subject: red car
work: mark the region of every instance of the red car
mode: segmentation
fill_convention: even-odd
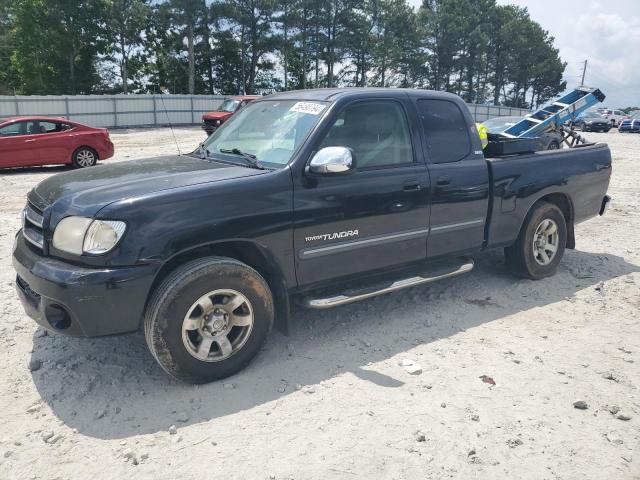
[[[107,129],[91,127],[59,117],[46,117],[27,116],[8,118],[0,121],[0,168],[49,165],[50,164],[71,164],[78,169],[95,165],[98,160],[103,160],[113,156],[114,148]]]
[[[229,96],[231,97],[226,97],[216,111],[205,113],[202,117],[202,127],[208,135],[211,135],[214,131],[237,111],[249,102],[262,97],[258,96]]]

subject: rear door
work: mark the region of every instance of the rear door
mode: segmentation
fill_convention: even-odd
[[[387,98],[352,101],[334,117],[330,128],[315,150],[329,146],[351,147],[356,167],[352,174],[306,178],[294,187],[294,242],[298,283],[304,285],[424,259],[426,255],[426,240],[428,232],[428,173],[421,154],[416,153],[420,147],[416,121],[410,122],[407,113],[408,102]]]
[[[36,141],[34,142],[38,149],[39,158],[42,164],[52,164],[69,163],[71,160],[71,154],[70,150],[73,142],[72,133],[70,129],[63,127],[63,122],[45,121],[42,120],[38,122],[38,129],[39,133],[35,136]]]
[[[489,180],[488,169],[474,125],[463,112],[460,105],[452,100],[444,99],[418,99],[417,103],[423,134],[424,147],[427,155],[431,182],[431,204],[430,227],[427,256],[431,257],[472,252],[481,249],[484,239],[484,228],[488,210]]]
[[[19,121],[11,123],[0,128],[0,167],[16,167],[33,165],[37,165],[39,161],[38,151],[35,145],[35,134],[37,131],[37,123],[32,121]]]

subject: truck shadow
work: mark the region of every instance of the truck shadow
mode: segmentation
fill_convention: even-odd
[[[377,388],[396,388],[403,385],[404,371],[398,367],[397,379],[378,372],[368,364],[387,360],[418,345],[453,336],[460,332],[511,315],[571,298],[579,291],[596,288],[603,282],[638,271],[640,267],[614,255],[569,251],[555,277],[536,282],[515,279],[506,272],[501,253],[490,253],[478,259],[477,268],[468,275],[402,291],[327,311],[316,311],[294,308],[294,327],[290,338],[275,333],[270,336],[263,350],[248,368],[231,378],[207,385],[191,386],[171,380],[159,367],[148,352],[142,334],[87,340],[35,333],[33,358],[44,361],[41,369],[31,374],[42,400],[61,421],[81,434],[102,439],[118,439],[136,435],[167,431],[169,425],[183,426],[200,423],[254,408],[262,415],[278,406],[276,400],[291,394],[304,395],[307,388],[314,388],[316,395],[331,395],[320,383],[340,375],[355,374],[354,384],[369,382]],[[296,385],[308,386],[297,392]]]

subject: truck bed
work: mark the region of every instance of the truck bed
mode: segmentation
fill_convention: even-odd
[[[488,247],[496,247],[511,244],[516,238],[528,211],[535,202],[546,195],[565,197],[571,219],[576,223],[583,221],[598,214],[609,184],[611,172],[611,154],[607,144],[598,143],[575,148],[545,151],[497,158],[487,158],[490,180],[492,186],[489,205],[489,217],[487,221],[486,243]]]

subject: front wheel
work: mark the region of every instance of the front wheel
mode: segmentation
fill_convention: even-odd
[[[204,383],[228,377],[244,368],[259,351],[273,322],[274,312],[271,292],[266,282],[258,272],[245,264],[230,258],[209,257],[190,262],[169,275],[155,291],[145,314],[144,325],[146,342],[152,354],[164,370],[177,379],[191,383]]]
[[[514,245],[505,248],[505,254],[508,266],[516,275],[532,279],[541,279],[554,274],[565,250],[567,234],[566,220],[562,212],[556,205],[545,202],[537,202],[529,214]]]

